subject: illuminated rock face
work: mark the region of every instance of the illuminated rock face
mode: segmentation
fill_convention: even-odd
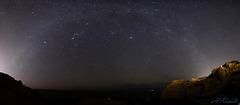
[[[0,105],[34,105],[43,105],[36,100],[39,98],[39,95],[33,90],[29,88],[24,85],[23,85],[21,81],[16,81],[15,79],[8,75],[3,73],[0,73]]]
[[[204,104],[210,104],[211,101],[219,97],[238,98],[240,99],[240,63],[237,61],[231,61],[233,62],[228,62],[221,66],[212,70],[212,72],[209,76],[200,78],[198,79],[192,79],[191,81],[181,80],[176,80],[174,81],[163,90],[162,94],[162,98],[165,99],[185,99]]]

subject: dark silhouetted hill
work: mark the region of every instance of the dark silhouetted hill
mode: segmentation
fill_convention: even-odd
[[[8,75],[3,73],[0,73],[0,105],[43,105],[43,103],[39,101],[40,97],[38,94],[38,93],[22,84],[22,82],[20,81],[15,80],[15,79]]]
[[[231,103],[232,105],[236,104],[237,105],[239,103],[240,95],[240,63],[237,61],[232,61],[224,64],[217,68],[213,69],[211,74],[209,76],[196,79],[193,78],[191,81],[183,80],[176,80],[174,81],[163,90],[162,95],[162,99],[169,100],[187,100],[192,101],[201,105],[216,104],[223,104],[225,105]]]

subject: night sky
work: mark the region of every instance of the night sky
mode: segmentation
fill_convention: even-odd
[[[187,79],[196,78],[209,75],[211,70],[231,60],[240,60],[240,1],[236,0],[147,0],[83,0],[1,0],[0,5],[0,71],[8,74],[21,81],[26,85],[33,88],[50,89],[88,89],[110,87],[114,87],[126,85],[154,84],[164,82],[169,82],[176,79]]]

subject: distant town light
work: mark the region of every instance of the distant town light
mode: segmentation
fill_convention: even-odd
[[[154,92],[156,90],[151,89],[153,90],[149,90],[150,92]]]

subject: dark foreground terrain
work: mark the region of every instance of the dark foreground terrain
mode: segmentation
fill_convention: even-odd
[[[232,61],[224,64],[212,70],[212,73],[208,76],[196,79],[188,80],[175,80],[170,84],[166,83],[162,83],[155,85],[148,86],[144,85],[138,86],[126,86],[120,87],[113,89],[103,89],[96,91],[70,91],[48,90],[35,90],[23,85],[21,81],[17,81],[12,77],[4,73],[0,73],[0,105],[183,105],[235,105],[240,105],[239,101],[240,97],[240,62],[236,61]]]
[[[16,80],[10,76],[6,74],[2,73],[0,73],[0,105],[168,105],[172,103],[176,103],[176,101],[162,100],[161,99],[161,92],[167,85],[167,83],[163,83],[155,85],[149,86],[144,85],[138,86],[126,86],[120,87],[113,89],[107,89],[103,90],[103,89],[96,91],[67,91],[61,90],[63,91],[57,90],[40,90],[32,89],[22,84],[22,82]]]
[[[159,91],[149,90],[123,90],[99,91],[63,91],[45,90],[38,90],[39,92],[46,102],[46,103],[50,103],[52,105],[150,105],[152,104],[154,100],[159,100],[160,98],[159,96],[161,95]]]
[[[189,101],[183,100],[185,101],[175,100],[168,100],[170,99],[162,100],[161,97],[161,90],[153,90],[149,89],[151,90],[125,90],[97,91],[64,91],[44,90],[38,90],[45,101],[45,103],[47,103],[50,105],[169,105],[178,104],[182,103],[191,105],[191,104],[195,105],[196,104]]]

